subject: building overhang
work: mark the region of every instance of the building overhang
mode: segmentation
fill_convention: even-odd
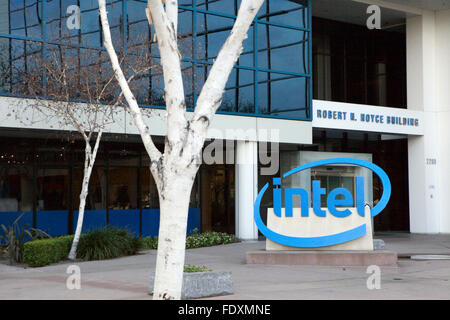
[[[407,18],[421,15],[426,11],[438,11],[450,9],[450,0],[312,0],[312,15],[316,17],[358,25],[365,26],[369,15],[367,11],[368,6],[373,5],[379,6],[381,10],[381,29],[387,30],[395,28],[404,24]]]
[[[216,114],[207,133],[207,139],[267,142],[298,144],[312,144],[312,121],[305,121],[232,115]],[[32,107],[33,99],[6,97],[0,97],[0,133],[2,128],[9,129],[31,130],[76,131],[75,127],[65,123],[56,117],[43,116],[39,111]],[[104,133],[109,134],[117,134],[138,135],[139,133],[129,113],[123,108],[117,107],[114,117],[114,122],[106,126]],[[156,137],[164,137],[167,133],[167,119],[165,110],[147,108],[143,115],[152,135]],[[193,116],[193,112],[187,112],[188,120]]]

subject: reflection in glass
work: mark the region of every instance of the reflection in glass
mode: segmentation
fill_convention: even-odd
[[[13,167],[11,166],[2,166],[0,169],[0,212],[15,212],[19,211],[24,212],[33,210],[33,206],[32,199],[33,195],[32,190],[33,189],[32,168],[28,166]]]
[[[265,2],[248,32],[248,36],[243,44],[243,51],[226,86],[225,94],[220,111],[245,114],[262,114],[266,116],[302,119],[309,117],[310,100],[309,85],[311,71],[309,65],[310,37],[309,0],[271,0]],[[10,1],[10,10],[2,10],[7,13],[0,24],[0,32],[29,37],[26,41],[22,39],[8,39],[0,44],[4,57],[0,56],[0,70],[4,64],[6,77],[0,80],[0,91],[18,95],[23,93],[21,74],[30,72],[29,57],[36,54],[42,55],[46,47],[58,43],[71,44],[71,48],[60,46],[61,51],[72,50],[77,53],[88,48],[97,50],[103,45],[102,33],[98,17],[98,6],[96,1],[59,0],[47,1],[30,0],[26,1]],[[182,57],[182,70],[185,87],[187,109],[193,109],[201,89],[215,60],[232,29],[240,4],[239,0],[179,0],[179,50]],[[134,79],[131,84],[137,100],[141,105],[161,107],[165,106],[162,74],[157,43],[154,39],[154,26],[149,26],[145,14],[146,0],[107,0],[108,17],[114,44],[120,55],[126,51],[128,57],[136,57],[139,53],[151,57],[148,63],[152,68]],[[67,28],[67,7],[71,5],[80,5],[82,23],[80,30]],[[280,75],[296,79],[276,84]],[[286,94],[295,97],[302,95],[305,99],[285,101]],[[33,41],[41,38],[45,41]]]
[[[115,210],[124,209],[138,209],[137,198],[137,168],[111,168],[109,171],[109,209]]]
[[[89,187],[88,196],[86,200],[86,210],[102,210],[106,209],[106,179],[105,172],[104,168],[94,167],[92,171],[91,177],[89,183]],[[73,171],[73,198],[72,202],[74,211],[79,209],[81,186],[82,188],[83,174],[83,169],[79,168],[75,168]]]
[[[157,188],[155,183],[153,177],[148,168],[143,168],[141,173],[142,177],[142,184],[141,182],[142,193],[141,197],[142,201],[142,209],[159,209],[159,198]]]
[[[37,176],[37,210],[67,210],[68,206],[68,197],[69,175],[67,169],[39,169]]]

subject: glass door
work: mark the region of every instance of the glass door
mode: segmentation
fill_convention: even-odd
[[[235,221],[234,168],[227,166],[208,166],[201,169],[201,188],[202,232],[207,231],[225,232],[227,233],[234,234],[235,230]]]

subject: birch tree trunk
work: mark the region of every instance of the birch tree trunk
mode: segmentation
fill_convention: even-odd
[[[135,98],[131,91],[123,74],[112,41],[107,17],[105,0],[98,0],[105,45],[118,81],[121,87],[151,161],[150,169],[158,188],[160,203],[160,224],[153,298],[169,300],[181,298],[187,224],[190,195],[194,180],[201,162],[201,154],[207,131],[214,115],[220,105],[227,80],[242,51],[242,43],[247,37],[248,30],[264,0],[242,0],[236,21],[226,42],[222,47],[199,97],[192,120],[188,121],[186,117],[186,108],[182,78],[180,55],[177,44],[178,0],[168,0],[164,8],[161,0],[149,0],[146,12],[150,24],[154,24],[159,47],[164,78],[164,96],[167,112],[167,134],[164,153],[161,155],[154,145],[149,133],[149,128],[145,125]]]
[[[86,200],[88,193],[89,182],[95,161],[98,149],[102,134],[103,130],[100,130],[97,136],[95,145],[92,151],[90,144],[90,139],[85,136],[85,159],[83,175],[83,179],[82,186],[80,194],[80,201],[78,213],[77,225],[68,259],[72,260],[76,259],[78,245],[82,229],[84,217],[85,208]]]
[[[196,175],[192,169],[192,174],[179,176],[173,174],[165,180],[167,186],[164,192],[160,194],[160,225],[158,239],[158,246],[155,276],[155,280],[153,291],[153,296],[155,300],[161,300],[180,299],[185,256],[185,249],[189,204],[192,185]]]

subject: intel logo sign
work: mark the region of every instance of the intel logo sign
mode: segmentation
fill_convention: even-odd
[[[307,190],[300,188],[288,188],[284,189],[285,199],[285,213],[284,217],[288,219],[293,217],[293,209],[292,200],[294,195],[300,196],[301,201],[300,212],[302,219],[308,219],[311,213],[322,219],[328,219],[327,211],[321,208],[321,197],[327,195],[327,208],[329,213],[334,217],[340,219],[347,219],[353,212],[347,207],[351,207],[356,203],[356,214],[362,217],[365,217],[364,188],[364,177],[356,177],[355,186],[355,199],[350,191],[344,188],[337,188],[332,190],[326,195],[326,190],[321,186],[320,181],[312,181],[312,210],[309,209],[309,195]],[[259,193],[254,205],[254,217],[256,225],[263,235],[275,242],[287,246],[303,248],[309,248],[330,246],[346,242],[360,238],[366,234],[366,223],[348,230],[343,230],[342,232],[314,237],[295,237],[281,234],[269,229],[263,222],[260,215],[260,206],[262,197],[269,187],[268,182]],[[370,210],[371,217],[378,215],[386,206],[389,200],[391,193],[391,184],[387,175],[381,168],[370,162],[358,159],[348,158],[336,158],[316,161],[296,168],[283,175],[284,178],[308,169],[325,165],[340,164],[348,164],[367,168],[377,174],[381,181],[383,186],[383,193],[377,205]],[[281,188],[273,189],[273,212],[276,217],[282,217],[281,198]],[[281,178],[273,178],[273,186],[281,186]]]

